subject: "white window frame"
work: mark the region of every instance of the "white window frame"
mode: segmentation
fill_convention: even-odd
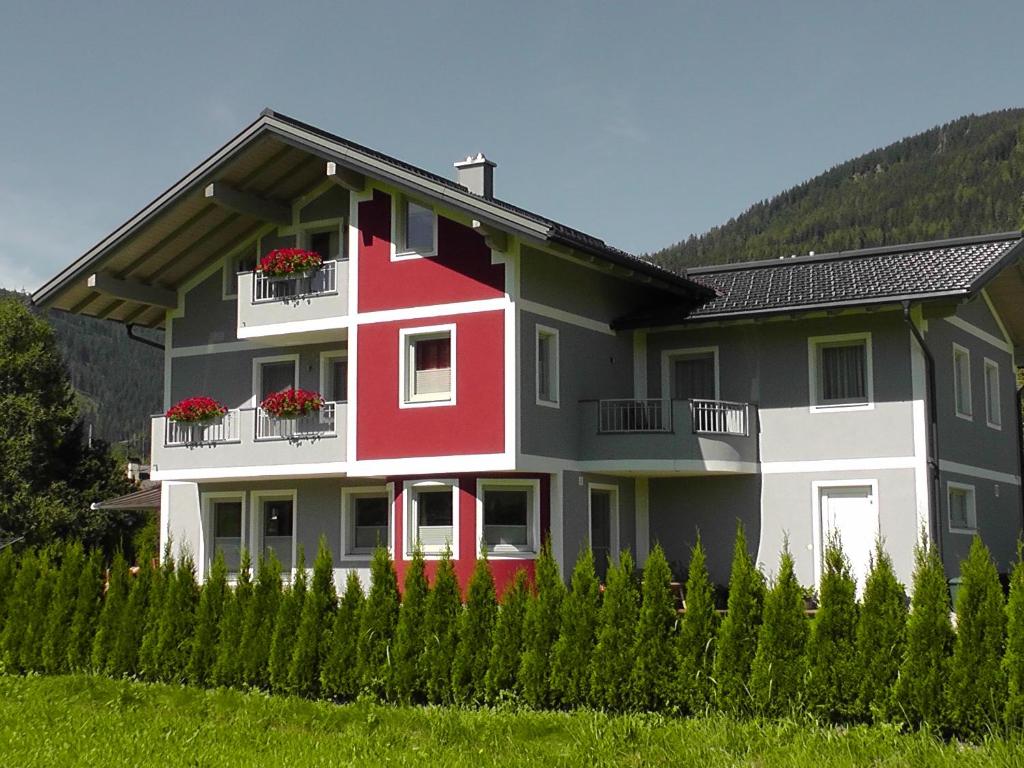
[[[293,387],[299,388],[299,353],[253,358],[252,389],[252,397],[250,403],[250,407],[255,408],[259,406],[261,399],[260,395],[262,380],[262,365],[266,363],[293,362]]]
[[[969,421],[973,421],[973,396],[971,376],[972,370],[970,349],[954,342],[952,346],[952,361],[953,367],[952,374],[954,411],[957,417]],[[957,373],[958,359],[962,354],[966,360],[965,392],[967,405],[969,410],[965,412],[960,410],[960,392],[957,382]]]
[[[852,479],[817,481],[812,481],[811,486],[813,516],[812,523],[812,540],[814,552],[814,584],[816,588],[820,587],[823,570],[823,562],[826,543],[823,530],[823,518],[824,506],[822,502],[830,490],[839,490],[849,488],[869,487],[874,515],[873,521],[876,533],[881,530],[881,521],[879,497],[879,485],[877,477],[867,479]]]
[[[486,478],[478,480],[476,504],[476,528],[478,545],[483,546],[484,530],[484,497],[487,489],[502,490],[529,490],[531,503],[527,518],[527,544],[524,548],[513,545],[500,545],[487,548],[488,557],[494,559],[508,558],[515,559],[535,559],[539,551],[541,538],[540,521],[540,479],[518,478]]]
[[[215,539],[214,520],[213,512],[215,503],[219,501],[240,501],[242,506],[242,512],[240,538],[240,547],[245,550],[249,544],[249,514],[246,491],[214,491],[200,493],[202,516],[202,536],[200,537],[198,557],[203,569],[203,575],[208,575],[216,553],[212,546]],[[233,582],[238,576],[230,576],[229,580]]]
[[[720,383],[719,346],[707,346],[669,349],[661,351],[661,395],[663,400],[673,400],[672,381],[673,361],[678,358],[693,357],[710,353],[713,357],[714,375],[714,400],[720,400]]]
[[[620,525],[620,489],[617,484],[594,482],[589,482],[587,486],[587,542],[593,548],[592,533],[592,490],[611,491],[610,532],[610,564],[617,564],[621,547],[619,531]]]
[[[327,232],[336,232],[338,236],[338,253],[325,260],[330,261],[343,261],[348,259],[348,254],[345,245],[345,238],[346,228],[344,218],[334,218],[315,221],[303,222],[297,225],[299,248],[310,249],[312,235]]]
[[[460,496],[458,479],[449,478],[445,479],[428,479],[403,482],[403,537],[404,541],[403,550],[406,558],[412,557],[417,540],[415,535],[418,528],[418,495],[420,491],[435,491],[448,486],[452,494],[452,531],[451,554],[453,560],[459,560],[460,518],[459,500]],[[423,557],[428,560],[439,560],[443,558],[444,547],[432,546],[422,548]]]
[[[808,377],[810,408],[810,413],[829,413],[853,411],[873,410],[875,406],[873,364],[872,336],[871,332],[851,333],[808,337]],[[819,389],[820,376],[819,365],[819,349],[824,346],[839,346],[862,341],[865,351],[865,391],[866,401],[862,403],[840,403],[832,404],[820,402]]]
[[[391,235],[390,258],[391,262],[433,257],[437,255],[438,247],[438,221],[439,215],[435,206],[418,199],[411,198],[395,192],[392,196],[391,217]],[[407,207],[410,202],[433,213],[433,247],[428,251],[422,252],[408,249],[405,244],[405,222]]]
[[[355,560],[366,561],[372,556],[373,550],[355,547],[355,520],[353,503],[355,499],[369,497],[383,497],[387,500],[388,516],[388,538],[384,544],[394,558],[394,511],[393,498],[387,485],[363,486],[343,487],[341,497],[341,528],[339,554],[339,560]]]
[[[453,323],[440,325],[399,329],[399,374],[398,399],[400,408],[442,407],[456,405],[457,383],[457,326]],[[441,338],[446,333],[450,336],[450,352],[451,374],[449,396],[444,398],[439,397],[433,398],[422,396],[412,399],[412,385],[414,345],[418,339]]]
[[[987,426],[993,429],[1002,431],[1002,410],[1000,380],[1000,368],[999,363],[989,358],[985,357],[983,362],[985,400],[985,413]],[[991,372],[995,379],[995,398],[994,402],[990,399],[989,376]]]
[[[538,323],[535,327],[535,382],[536,404],[540,406],[555,408],[560,408],[560,337],[558,329]],[[550,375],[553,399],[548,399],[542,395],[541,388],[539,357],[541,337],[550,337],[553,350]]]
[[[347,350],[337,351],[324,351],[320,353],[320,361],[319,392],[324,397],[328,391],[328,377],[329,367],[332,360],[348,360],[348,354]],[[346,394],[351,395],[348,391],[348,382],[346,379]],[[347,405],[347,398],[345,402]]]
[[[975,485],[952,481],[946,481],[946,508],[948,529],[952,533],[974,535],[978,532],[977,522],[976,489]],[[967,499],[967,519],[968,527],[957,527],[953,525],[951,497],[954,490],[965,492]]]
[[[297,551],[298,545],[299,511],[297,500],[297,488],[285,489],[251,491],[252,503],[252,512],[250,516],[250,541],[259,542],[260,552],[250,552],[255,568],[265,546],[262,529],[263,525],[263,501],[274,500],[290,499],[292,503],[293,518],[291,542],[291,570],[286,574],[292,581],[297,571]]]

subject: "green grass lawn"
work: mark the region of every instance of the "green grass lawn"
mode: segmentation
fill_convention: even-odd
[[[1024,743],[993,740],[979,746],[944,744],[922,734],[904,735],[881,728],[824,729],[793,723],[763,725],[718,718],[687,720],[647,716],[609,716],[589,711],[571,714],[420,708],[392,708],[368,704],[341,706],[225,690],[213,691],[116,681],[95,677],[0,677],[0,761],[9,766],[259,766],[382,765],[477,766],[537,765],[592,766],[828,766],[1024,765]]]

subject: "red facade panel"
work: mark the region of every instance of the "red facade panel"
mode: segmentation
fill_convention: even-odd
[[[452,316],[359,325],[357,346],[358,364],[356,458],[360,460],[499,453],[505,451],[504,384],[504,311],[498,310]],[[400,330],[455,324],[455,343],[451,351],[455,372],[455,404],[400,408],[400,393],[404,383],[399,378]]]
[[[542,539],[546,539],[550,530],[550,478],[546,475],[521,475],[500,474],[483,476],[471,475],[460,475],[456,478],[459,484],[459,557],[453,562],[464,600],[469,580],[476,562],[481,534],[477,529],[477,480],[482,479],[492,479],[496,477],[515,477],[540,480],[540,526]],[[396,548],[395,563],[401,586],[409,561],[405,556],[405,497],[402,478],[388,478],[395,481],[394,538]],[[513,580],[517,571],[524,570],[532,581],[534,573],[534,560],[525,558],[503,558],[490,558],[490,568],[495,580],[496,592],[500,597]],[[426,566],[428,579],[433,583],[438,561],[428,559]]]
[[[482,238],[470,228],[443,217],[438,217],[437,256],[391,261],[391,196],[377,189],[372,199],[359,204],[359,230],[358,308],[363,312],[497,298],[504,296],[504,265],[491,263],[491,255]]]

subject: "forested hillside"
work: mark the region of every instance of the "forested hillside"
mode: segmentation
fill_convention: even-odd
[[[728,223],[650,255],[659,264],[677,270],[689,266],[747,261],[814,252],[823,252],[1018,229],[1024,226],[1024,108],[965,117],[850,160],[771,199],[758,203]]]
[[[79,397],[79,408],[86,423],[93,425],[94,435],[113,443],[128,441],[131,452],[143,456],[148,456],[150,416],[161,409],[163,359],[159,350],[128,339],[123,325],[58,311],[43,311],[44,315],[53,326],[73,384]],[[15,297],[28,303],[28,295],[0,290],[0,298]]]

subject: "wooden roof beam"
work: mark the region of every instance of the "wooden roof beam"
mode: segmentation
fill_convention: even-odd
[[[207,185],[204,191],[205,198],[230,210],[254,217],[260,220],[284,225],[292,223],[291,206],[264,198],[251,193],[241,191],[223,182],[214,182]]]
[[[357,193],[361,192],[365,189],[366,179],[364,175],[353,170],[340,165],[332,161],[326,162],[326,174],[327,178],[339,186],[349,191]]]
[[[146,305],[171,309],[177,307],[177,293],[167,289],[130,280],[117,278],[107,273],[100,272],[89,276],[87,282],[88,286],[94,290],[118,299]]]

